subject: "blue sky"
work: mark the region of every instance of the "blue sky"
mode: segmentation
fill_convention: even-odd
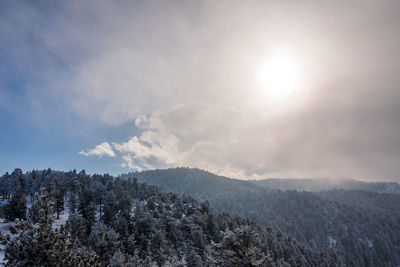
[[[25,170],[49,168],[65,170],[84,169],[89,172],[118,174],[126,171],[185,166],[202,168],[218,174],[241,178],[284,177],[349,177],[374,180],[398,180],[400,176],[399,99],[400,40],[398,33],[400,7],[398,1],[307,1],[300,3],[289,1],[170,1],[166,2],[144,1],[19,1],[3,0],[0,9],[0,171],[4,173],[18,167]]]
[[[0,166],[1,172],[11,171],[18,166],[24,170],[50,168],[65,170],[75,169],[85,169],[90,172],[109,172],[115,174],[122,172],[119,162],[115,160],[101,160],[90,157],[82,157],[78,153],[83,147],[92,146],[104,139],[122,140],[129,137],[134,131],[134,125],[128,122],[120,125],[116,129],[81,119],[79,115],[67,109],[67,103],[50,95],[52,91],[47,89],[49,80],[47,76],[58,76],[68,72],[70,68],[75,66],[85,55],[76,56],[80,51],[80,45],[75,52],[73,47],[60,48],[51,48],[42,35],[52,27],[51,23],[65,11],[65,7],[61,2],[53,1],[36,1],[32,4],[28,1],[4,1],[0,12],[1,16],[0,75],[0,153],[1,157]],[[67,90],[68,85],[61,85]]]
[[[85,169],[90,172],[109,172],[115,174],[122,172],[119,162],[115,160],[101,160],[90,157],[82,157],[78,153],[83,147],[92,146],[104,139],[122,140],[129,137],[134,130],[134,125],[130,123],[121,124],[117,129],[83,120],[80,116],[67,108],[68,103],[52,96],[52,91],[48,89],[49,76],[56,77],[65,73],[85,56],[75,56],[70,54],[79,54],[80,47],[75,51],[71,51],[72,47],[63,48],[64,52],[58,49],[50,48],[43,35],[51,27],[51,22],[65,11],[61,2],[53,1],[37,1],[33,4],[28,1],[4,1],[0,10],[1,17],[0,72],[0,170],[3,173],[18,167],[25,170],[49,168],[65,170],[76,169]],[[62,86],[67,89],[68,85]]]
[[[104,139],[122,140],[128,138],[134,131],[134,125],[129,123],[119,126],[117,130],[113,127],[105,127],[87,126],[86,122],[70,114],[63,117],[54,116],[50,113],[43,118],[32,118],[31,110],[18,100],[18,96],[12,96],[8,105],[13,108],[1,108],[0,119],[1,128],[0,135],[0,157],[1,155],[0,168],[3,173],[14,169],[21,166],[24,170],[41,169],[50,167],[54,169],[69,170],[75,168],[79,170],[84,169],[92,173],[103,173],[107,172],[117,174],[122,172],[119,162],[115,159],[101,159],[90,157],[84,157],[78,154],[82,147],[90,147],[95,145]],[[9,87],[14,93],[14,87]]]

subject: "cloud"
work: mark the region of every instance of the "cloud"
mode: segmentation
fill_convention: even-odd
[[[0,18],[0,36],[7,36],[0,44],[0,54],[6,58],[1,77],[8,77],[12,74],[22,81],[19,89],[24,100],[15,104],[20,97],[8,97],[13,103],[7,105],[7,109],[19,108],[31,124],[31,114],[42,117],[45,125],[53,118],[71,123],[71,128],[79,132],[81,128],[74,124],[75,117],[98,130],[103,128],[119,130],[122,125],[132,124],[132,134],[121,140],[121,136],[104,138],[104,142],[94,149],[79,152],[83,155],[120,157],[124,167],[132,169],[159,168],[173,166],[189,166],[203,168],[222,174],[238,177],[291,176],[352,176],[371,179],[383,178],[398,179],[400,172],[399,108],[400,94],[398,89],[400,64],[398,59],[400,40],[398,35],[399,15],[399,1],[308,1],[295,4],[289,1],[198,1],[158,3],[147,1],[122,1],[117,5],[109,1],[74,1],[43,7],[26,3],[4,5]],[[292,55],[298,60],[302,70],[304,87],[299,94],[278,103],[269,100],[253,79],[260,65],[276,50]]]
[[[132,169],[153,168],[160,168],[172,166],[179,166],[181,156],[178,149],[177,150],[179,141],[173,134],[165,135],[161,133],[153,131],[145,131],[139,138],[135,136],[133,137],[127,142],[121,144],[113,143],[114,148],[118,151],[124,154],[124,159],[128,167]]]
[[[216,151],[223,151],[228,148],[229,144],[235,141],[233,136],[227,136],[227,131],[233,130],[229,122],[231,120],[230,116],[234,116],[238,119],[238,110],[231,109],[229,117],[222,111],[220,105],[216,105],[193,103],[188,104],[179,105],[162,112],[158,111],[149,116],[139,116],[136,120],[136,124],[140,124],[142,131],[141,136],[134,136],[126,142],[120,143],[112,143],[115,150],[122,154],[123,163],[122,166],[127,168],[140,170],[144,169],[161,168],[181,166],[190,166],[203,168],[219,172],[225,167],[227,158],[223,153],[216,153]]]
[[[250,177],[258,178],[271,172],[272,168],[264,163],[269,158],[273,158],[277,148],[271,140],[273,136],[269,137],[262,116],[257,116],[252,109],[244,107],[226,107],[220,104],[190,103],[176,106],[168,110],[157,111],[148,116],[141,115],[136,122],[140,121],[142,132],[140,136],[134,136],[126,142],[120,143],[113,143],[115,150],[122,154],[123,162],[121,166],[136,170],[182,166],[196,167],[209,170],[219,174],[240,178]]]
[[[115,157],[115,154],[113,150],[110,145],[106,142],[104,142],[94,147],[96,148],[91,149],[86,152],[82,150],[78,153],[85,156],[96,156],[101,157],[106,156],[111,157]]]
[[[162,23],[157,16],[149,18],[145,15],[137,20],[125,20],[135,25],[139,20],[151,35],[135,27],[130,32],[141,33],[139,40],[119,37],[125,30],[118,31],[111,46],[102,48],[100,55],[82,63],[73,88],[92,88],[79,94],[82,98],[76,102],[78,112],[86,116],[100,119],[102,123],[117,125],[123,121],[132,121],[142,133],[131,137],[125,142],[113,143],[114,150],[122,155],[123,166],[133,169],[161,168],[179,166],[199,167],[220,174],[239,178],[280,177],[350,176],[367,179],[397,179],[400,169],[397,165],[399,138],[393,134],[400,131],[400,126],[395,118],[400,111],[396,102],[400,97],[397,87],[399,83],[396,73],[399,65],[392,55],[397,54],[400,39],[395,36],[397,21],[394,13],[396,1],[389,1],[378,5],[371,1],[363,5],[339,3],[321,5],[311,0],[308,8],[303,5],[284,5],[258,2],[251,4],[236,3],[232,5],[208,5],[206,1],[197,10],[182,6],[176,10],[188,9],[186,13],[169,10],[170,17]],[[293,54],[299,61],[303,69],[304,91],[279,103],[270,102],[253,81],[258,67],[276,47],[286,53]],[[142,6],[144,14],[155,6]],[[98,115],[96,105],[102,106]],[[392,40],[387,43],[378,40]]]
[[[157,111],[148,116],[143,115],[139,117],[141,134],[130,138],[127,142],[113,143],[114,149],[122,155],[122,167],[137,170],[183,166],[198,167],[222,175],[239,178],[286,177],[353,177],[365,179],[376,179],[387,177],[396,177],[396,168],[394,168],[400,143],[394,133],[398,126],[388,123],[390,116],[381,114],[385,120],[363,117],[367,114],[353,110],[371,108],[361,105],[354,106],[341,103],[343,99],[327,95],[327,99],[323,99],[325,105],[314,103],[312,109],[304,108],[293,113],[275,114],[267,117],[261,112],[266,109],[241,106],[230,107],[218,104],[190,103],[176,106],[168,110]]]

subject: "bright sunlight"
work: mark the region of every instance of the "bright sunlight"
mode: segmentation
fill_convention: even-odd
[[[277,56],[266,61],[259,69],[257,74],[257,78],[264,92],[270,100],[284,100],[288,97],[292,96],[299,89],[300,85],[300,76],[298,63],[293,59],[289,57]]]

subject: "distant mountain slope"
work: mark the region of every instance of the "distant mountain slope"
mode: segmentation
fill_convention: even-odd
[[[255,180],[249,181],[255,184],[260,185],[268,188],[272,188],[282,190],[315,191],[323,191],[335,189],[358,190],[374,192],[381,193],[385,193],[400,194],[400,184],[395,182],[365,182],[356,180],[346,179],[286,179],[270,178],[268,179],[259,180]]]
[[[206,171],[198,169],[186,168],[172,168],[174,169],[157,170],[153,170],[131,173],[122,175],[121,177],[126,178],[131,177],[137,178],[138,182],[145,183],[149,185],[155,185],[167,192],[172,192],[180,194],[194,195],[197,199],[202,201],[206,200],[210,200],[222,194],[233,195],[243,192],[249,193],[256,192],[266,192],[266,188],[263,188],[255,184],[250,183],[247,181],[238,180],[216,175]]]
[[[284,180],[288,187],[297,185],[301,192],[294,190],[283,191],[267,187],[265,183],[261,186],[253,181],[242,181],[219,176],[197,169],[177,168],[165,170],[150,171],[128,174],[123,177],[138,177],[139,181],[158,186],[166,191],[189,195],[200,200],[209,200],[211,206],[221,211],[253,219],[260,223],[272,226],[279,229],[314,248],[319,248],[330,253],[334,253],[339,261],[351,266],[396,266],[400,264],[400,195],[396,194],[379,193],[366,191],[381,191],[383,183],[347,183],[348,187],[353,186],[359,190],[328,190],[323,186],[316,187],[313,181],[307,180],[302,186],[300,181]],[[313,189],[321,192],[306,192],[305,189]]]
[[[395,214],[400,212],[400,194],[391,194],[371,192],[359,190],[350,190],[336,189],[334,190],[316,192],[315,194],[327,200],[332,201],[346,205],[356,206],[367,210],[370,209],[383,211],[389,213],[395,213]]]

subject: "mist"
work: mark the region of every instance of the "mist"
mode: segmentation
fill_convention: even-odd
[[[270,177],[349,177],[374,180],[398,180],[400,169],[398,162],[400,148],[399,129],[399,74],[398,1],[337,1],[329,3],[312,1],[254,1],[250,2],[232,1],[198,1],[159,3],[152,2],[124,1],[118,3],[69,1],[48,6],[7,2],[2,11],[0,32],[8,37],[1,45],[2,54],[8,55],[12,68],[1,71],[4,78],[14,68],[16,75],[23,75],[26,81],[21,87],[19,100],[13,99],[13,92],[1,87],[1,107],[10,112],[16,103],[26,104],[23,109],[14,111],[24,123],[45,126],[49,122],[68,121],[72,129],[84,124],[89,129],[113,128],[116,132],[129,123],[133,130],[122,139],[109,135],[96,143],[82,142],[76,153],[80,157],[112,158],[118,161],[122,171],[186,166],[202,168],[219,174],[243,179]],[[301,87],[295,94],[276,101],[267,95],[255,77],[260,68],[272,56],[289,56],[299,65]],[[111,149],[104,154],[96,152],[96,146],[104,143]]]

